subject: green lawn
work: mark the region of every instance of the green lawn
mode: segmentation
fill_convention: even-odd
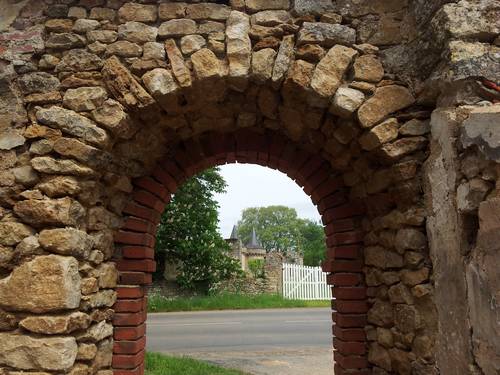
[[[172,357],[163,355],[156,353],[146,353],[146,369],[145,374],[148,375],[245,375],[245,373],[235,370],[222,368],[217,366],[211,365],[207,363],[188,358]]]
[[[270,294],[254,295],[223,294],[212,296],[202,296],[187,298],[179,298],[171,299],[156,295],[151,295],[148,299],[148,312],[155,312],[193,311],[221,310],[238,309],[254,309],[277,308],[323,307],[330,307],[330,300],[320,301],[312,301],[288,300],[279,295]]]

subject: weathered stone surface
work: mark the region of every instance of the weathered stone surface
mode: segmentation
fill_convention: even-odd
[[[19,324],[25,329],[33,333],[48,334],[67,334],[77,330],[85,329],[89,327],[91,320],[89,315],[81,312],[74,312],[66,315],[48,316],[34,316],[23,319]]]
[[[365,95],[361,91],[346,87],[339,87],[334,96],[331,104],[329,110],[332,113],[340,117],[345,118],[350,118],[354,113],[361,105],[365,99]]]
[[[497,124],[500,122],[500,105],[496,104],[488,107],[481,107],[473,109],[467,120],[465,120],[462,126],[462,131],[461,140],[464,147],[468,147],[476,145],[488,159],[500,162],[500,137]]]
[[[106,145],[108,142],[108,137],[105,131],[97,126],[89,119],[76,113],[76,112],[59,107],[54,106],[49,108],[40,108],[36,113],[37,120],[43,124],[58,128],[68,134],[72,135],[92,144],[100,146]]]
[[[39,179],[39,177],[35,170],[30,166],[28,164],[27,166],[23,166],[11,169],[16,181],[16,182],[23,185],[27,187],[31,187],[37,183]]]
[[[430,132],[430,124],[428,120],[422,120],[414,119],[407,122],[400,127],[399,131],[400,135],[407,136],[417,136],[424,135]]]
[[[85,214],[85,210],[79,202],[69,198],[62,198],[58,199],[44,199],[40,200],[30,199],[17,202],[14,207],[14,212],[25,222],[38,226],[47,225],[76,226],[80,225]]]
[[[86,232],[71,228],[59,228],[57,229],[50,229],[41,231],[39,237],[39,242],[42,247],[48,251],[57,253],[63,255],[71,255],[77,257],[85,258],[88,257],[93,244],[93,240]]]
[[[124,39],[134,43],[139,43],[152,42],[156,41],[156,38],[158,33],[158,29],[154,27],[147,25],[143,23],[133,21],[129,21],[124,24],[121,24],[118,28],[118,36],[120,39]]]
[[[157,7],[154,5],[147,5],[130,2],[125,4],[120,8],[118,12],[118,16],[121,22],[133,21],[144,22],[155,22],[158,16],[157,11]]]
[[[92,294],[82,296],[81,303],[81,308],[87,311],[96,308],[105,307],[109,307],[113,306],[116,301],[117,297],[115,290],[102,290]]]
[[[84,342],[97,342],[102,340],[113,335],[113,326],[105,321],[101,321],[101,322],[94,324],[83,333],[77,335],[77,340]]]
[[[0,333],[0,364],[23,370],[48,370],[59,371],[69,369],[73,364],[75,360],[77,352],[77,345],[75,339],[71,337],[43,338],[35,338],[27,335],[23,335],[8,333]]]
[[[120,103],[127,108],[133,111],[146,109],[154,104],[154,100],[146,91],[135,79],[127,68],[121,63],[117,57],[114,56],[106,60],[102,72],[107,88]]]
[[[97,20],[101,20],[103,21],[105,20],[114,21],[114,20],[116,16],[116,12],[114,9],[101,7],[92,7],[90,10],[89,18]]]
[[[95,344],[90,344],[82,343],[78,345],[78,351],[76,359],[79,360],[91,360],[96,357],[97,352],[97,348]]]
[[[395,306],[394,313],[395,326],[403,333],[408,333],[413,332],[421,327],[423,323],[419,314],[417,310],[414,306],[403,304],[399,304]]]
[[[118,36],[117,32],[112,30],[91,30],[86,33],[87,39],[89,43],[97,42],[106,43],[112,43],[116,41]]]
[[[309,43],[314,44],[319,44],[325,47],[332,47],[337,44],[348,45],[348,46],[353,45],[356,41],[356,34],[355,30],[349,27],[342,25],[317,22],[315,23],[305,22],[299,32],[297,43],[300,45]]]
[[[96,268],[96,275],[98,278],[98,284],[100,288],[115,288],[117,284],[118,280],[118,272],[114,263],[103,263]]]
[[[398,122],[396,118],[391,118],[376,126],[366,133],[359,138],[359,142],[361,146],[364,150],[370,151],[375,149],[379,147],[388,142],[395,140],[398,136]]]
[[[398,268],[403,267],[404,264],[402,256],[396,253],[377,246],[373,247],[365,247],[365,264],[374,266],[380,268],[384,269],[391,268]]]
[[[116,136],[127,139],[133,134],[134,127],[129,117],[120,103],[112,99],[107,99],[101,106],[92,112],[92,118],[100,125],[110,131]]]
[[[73,309],[79,306],[81,296],[80,289],[80,277],[78,271],[78,263],[75,258],[55,255],[40,256],[14,269],[10,276],[0,280],[0,306],[6,309],[16,311],[28,311],[38,313],[48,312],[66,309]]]
[[[58,78],[48,73],[44,72],[35,72],[27,74],[20,76],[17,81],[20,88],[23,94],[41,93],[45,92],[58,90],[60,86],[60,82]]]
[[[428,281],[430,272],[428,268],[424,267],[420,269],[415,271],[411,270],[405,270],[401,271],[401,279],[403,283],[407,285],[412,287],[418,284],[420,284]]]
[[[276,89],[281,84],[292,63],[294,52],[294,40],[295,40],[293,35],[288,35],[283,37],[283,40],[278,51],[273,69],[272,78],[273,85]]]
[[[195,20],[203,20],[224,21],[228,18],[231,11],[230,7],[226,5],[209,3],[203,3],[201,4],[191,4],[187,6],[186,11],[186,17]]]
[[[213,52],[206,48],[204,48],[194,53],[191,57],[191,60],[195,74],[198,79],[208,79],[210,78],[221,77],[223,74],[221,63]]]
[[[179,37],[196,33],[197,29],[196,22],[190,19],[174,19],[169,21],[163,22],[160,26],[158,30],[158,36],[161,38],[172,38]]]
[[[16,222],[0,222],[0,245],[8,246],[12,246],[16,245],[20,242],[25,238],[34,234],[35,233],[34,229],[24,224]]]
[[[173,97],[179,87],[170,71],[162,68],[158,68],[150,71],[143,76],[142,79],[149,93],[157,100],[161,107],[167,110],[176,104],[177,100]]]
[[[383,346],[376,344],[378,343],[374,343],[370,345],[368,356],[368,361],[373,364],[382,368],[388,371],[392,371],[391,359],[387,350]]]
[[[245,2],[247,9],[251,12],[256,12],[264,10],[277,10],[282,9],[287,10],[290,6],[289,0],[246,0]]]
[[[85,33],[88,31],[93,30],[99,27],[100,23],[96,20],[84,19],[77,19],[74,24],[72,30],[77,33]]]
[[[399,284],[394,285],[389,288],[388,295],[391,303],[394,304],[402,303],[407,304],[413,304],[413,297],[408,287],[401,283],[397,283]]]
[[[371,55],[364,55],[357,58],[354,63],[353,67],[354,71],[354,80],[364,81],[377,83],[383,78],[384,74],[384,69],[381,63],[375,56]]]
[[[0,150],[10,150],[20,146],[24,144],[25,142],[25,138],[17,131],[13,129],[8,129],[0,133]]]
[[[107,98],[107,94],[106,90],[101,87],[81,87],[74,89],[68,89],[64,95],[63,100],[63,104],[70,109],[77,111],[90,111],[100,107]]]
[[[412,137],[400,139],[392,143],[386,144],[381,147],[380,152],[384,159],[390,162],[396,161],[402,158],[407,155],[424,148],[428,142],[425,137]]]
[[[262,11],[252,15],[251,20],[252,25],[271,26],[275,26],[286,23],[291,19],[289,12],[282,10],[268,10],[266,11]]]
[[[252,58],[252,77],[257,83],[262,84],[271,79],[273,71],[274,63],[276,55],[276,51],[270,48],[266,48],[253,53]]]
[[[183,37],[182,37],[180,42],[181,50],[184,54],[189,55],[197,51],[206,46],[206,42],[205,38],[200,35],[188,35]]]
[[[166,55],[165,49],[162,43],[152,42],[146,42],[143,46],[143,58],[145,59],[160,60],[164,60]]]
[[[367,128],[375,125],[382,120],[388,115],[409,106],[415,102],[413,95],[405,87],[393,85],[378,88],[374,96],[367,100],[361,107],[358,112],[359,120],[362,126]]]
[[[56,198],[66,196],[68,195],[73,196],[77,194],[81,191],[81,187],[78,180],[76,178],[68,176],[55,176],[47,179],[37,185],[37,189],[41,190],[43,193],[52,198]]]
[[[123,40],[124,41],[118,41],[108,45],[105,50],[107,56],[114,55],[124,57],[140,57],[142,54],[142,48],[138,44]]]
[[[181,87],[190,87],[192,83],[191,74],[189,70],[186,66],[181,52],[176,45],[175,40],[170,39],[165,42],[165,49],[168,57],[170,61],[173,73],[178,82]]]
[[[395,240],[394,246],[398,251],[402,253],[406,250],[422,250],[426,248],[427,244],[427,239],[425,235],[421,232],[415,229],[411,228],[407,228],[398,230]]]
[[[168,20],[178,18],[184,18],[186,14],[186,10],[187,4],[185,3],[161,3],[158,8],[159,16],[160,20]]]
[[[333,9],[333,5],[331,0],[294,0],[293,12],[299,15],[299,16],[312,14],[317,15],[324,15],[328,11]]]
[[[337,90],[340,86],[344,75],[350,65],[352,60],[357,54],[356,50],[338,45],[329,50],[323,59],[317,65],[311,81],[311,87],[321,98],[330,98]]]
[[[65,50],[75,48],[80,48],[85,46],[86,42],[85,38],[77,34],[71,33],[52,33],[49,37],[45,43],[45,47],[53,49],[63,49]]]
[[[394,321],[393,312],[393,307],[389,302],[385,302],[381,300],[377,300],[372,307],[368,312],[368,322],[382,327],[391,327]]]
[[[250,25],[250,17],[244,13],[237,11],[232,11],[226,22],[226,32],[227,54],[229,65],[229,74],[230,84],[236,89],[240,91],[245,90],[247,83],[247,78],[250,70],[251,62],[251,55],[252,47],[249,35]]]
[[[90,53],[83,49],[72,49],[65,54],[55,69],[56,72],[70,71],[71,72],[78,72],[95,70],[99,70],[103,66],[103,62],[97,55]]]
[[[63,174],[79,176],[91,176],[95,174],[94,170],[88,167],[71,160],[63,160],[57,159],[50,157],[36,157],[31,160],[32,167],[37,171],[42,173],[51,174]]]

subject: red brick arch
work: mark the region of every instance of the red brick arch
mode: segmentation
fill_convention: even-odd
[[[143,374],[144,362],[147,286],[152,280],[152,273],[155,269],[154,252],[155,236],[160,217],[171,196],[186,179],[207,168],[228,163],[252,163],[280,170],[298,183],[317,207],[323,221],[327,240],[327,259],[322,266],[329,274],[328,281],[333,287],[333,295],[337,298],[332,305],[335,369],[335,374],[369,374],[365,333],[364,329],[368,307],[366,289],[364,284],[362,235],[360,223],[364,210],[361,202],[349,200],[348,191],[331,165],[321,157],[306,151],[277,133],[248,131],[243,130],[235,133],[208,133],[199,138],[182,142],[161,162],[149,176],[136,179],[131,200],[123,210],[125,222],[115,238],[117,253],[117,266],[120,273],[120,284],[117,289],[118,300],[114,307],[114,346],[113,365],[116,375]]]

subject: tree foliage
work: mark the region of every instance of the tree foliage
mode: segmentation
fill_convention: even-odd
[[[243,210],[241,219],[238,224],[238,233],[244,244],[249,243],[254,228],[264,249],[269,252],[276,251],[285,254],[292,252],[298,252],[304,256],[304,264],[316,266],[323,260],[326,249],[324,232],[322,226],[310,220],[298,218],[296,209],[284,206],[270,206],[266,207],[254,207]]]
[[[178,265],[177,283],[186,288],[208,290],[214,283],[231,277],[239,273],[240,265],[229,254],[230,248],[218,232],[218,204],[214,197],[215,193],[225,192],[226,184],[218,169],[209,169],[190,179],[182,185],[173,197],[162,216],[157,235],[156,251],[160,269],[165,259]]]

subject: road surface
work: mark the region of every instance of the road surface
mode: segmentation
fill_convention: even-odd
[[[147,330],[147,350],[176,355],[185,355],[193,358],[205,360],[227,367],[237,368],[255,375],[299,375],[310,374],[321,375],[332,374],[332,362],[331,313],[329,308],[313,309],[283,309],[169,313],[149,314]]]

